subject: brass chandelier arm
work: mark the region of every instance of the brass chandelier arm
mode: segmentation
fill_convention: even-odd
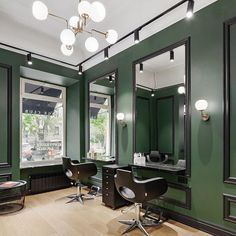
[[[69,24],[67,19],[57,15],[50,13],[48,13],[49,16],[62,20],[66,22],[67,26],[68,29],[69,25]]]
[[[103,35],[106,37],[107,36],[107,32],[105,33],[101,31],[94,29],[92,29],[90,30]]]

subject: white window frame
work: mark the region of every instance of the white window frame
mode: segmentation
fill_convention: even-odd
[[[22,104],[23,98],[33,99],[36,100],[53,102],[62,103],[63,109],[63,131],[62,152],[64,157],[66,153],[66,87],[64,87],[44,82],[38,81],[22,78],[20,78],[20,169],[28,168],[33,167],[46,166],[62,164],[62,159],[58,158],[58,160],[50,160],[36,161],[32,161],[22,162]],[[58,89],[62,91],[62,98],[59,98],[47,96],[43,95],[31,94],[25,92],[25,84],[28,83],[41,86],[45,86],[49,88],[53,88]]]
[[[89,108],[91,107],[95,108],[99,108],[108,109],[109,117],[109,130],[107,132],[107,136],[108,140],[111,140],[112,137],[112,125],[111,108],[111,96],[106,94],[90,92],[90,96],[93,96],[105,98],[108,100],[108,105],[93,103],[89,101]],[[112,156],[112,147],[111,143],[113,143],[110,141],[108,145],[109,155],[107,156]],[[90,130],[90,115],[89,118],[89,152],[90,150],[90,137],[91,139]]]

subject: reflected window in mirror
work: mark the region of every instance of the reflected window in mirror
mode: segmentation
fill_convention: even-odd
[[[135,65],[135,132],[135,142],[134,153],[142,153],[147,157],[147,161],[165,164],[177,165],[181,162],[181,166],[185,165],[186,155],[186,136],[187,132],[186,119],[186,105],[188,105],[186,93],[188,82],[186,52],[186,44],[181,44],[183,45],[174,46],[167,48],[154,56],[151,56],[138,61]]]
[[[115,119],[115,83],[116,85],[115,77],[115,73],[112,73],[105,76],[90,82],[89,87],[89,136],[88,151],[87,158],[95,159],[100,160],[106,161],[110,161],[115,159]]]

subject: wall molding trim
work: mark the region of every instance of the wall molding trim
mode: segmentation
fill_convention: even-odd
[[[7,102],[6,100],[7,106],[7,146],[7,155],[6,162],[0,162],[0,168],[7,168],[11,167],[12,163],[12,66],[0,63],[0,67],[6,69],[7,69]]]
[[[233,195],[223,194],[224,208],[224,220],[226,221],[230,221],[228,222],[235,223],[236,225],[236,215],[234,216],[230,214],[230,204],[231,202],[236,204],[236,196]]]
[[[228,230],[213,224],[208,223],[204,221],[196,219],[192,217],[185,215],[179,213],[171,210],[160,207],[158,207],[152,204],[150,204],[150,206],[149,210],[152,210],[158,214],[158,209],[163,211],[164,216],[172,219],[181,223],[185,224],[189,226],[208,233],[214,235],[219,236],[235,236],[235,232],[231,231]]]
[[[12,178],[12,174],[10,173],[3,173],[5,174],[0,174],[0,181],[1,183],[1,179],[6,179],[3,181],[10,181]]]
[[[224,182],[227,183],[232,184],[236,184],[236,176],[231,176],[230,169],[230,116],[230,88],[231,76],[230,69],[231,65],[230,64],[230,27],[235,24],[236,24],[236,17],[233,18],[228,20],[224,22],[224,26],[223,30],[224,34],[224,46],[223,44],[224,52]]]

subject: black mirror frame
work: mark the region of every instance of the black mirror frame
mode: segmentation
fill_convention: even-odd
[[[184,140],[185,154],[184,154],[186,162],[186,167],[185,176],[190,177],[191,175],[191,64],[190,43],[190,37],[187,38],[170,45],[155,52],[145,56],[133,62],[132,71],[133,69],[133,112],[132,110],[133,116],[133,153],[135,152],[136,148],[136,141],[135,137],[136,133],[136,99],[136,64],[138,64],[144,61],[152,58],[174,49],[180,46],[186,45],[185,46],[185,72],[186,78],[185,82],[186,86],[186,93],[185,100],[186,108]]]
[[[86,132],[85,138],[86,136],[85,149],[85,156],[87,153],[89,148],[90,132],[89,112],[89,108],[90,108],[89,104],[90,98],[90,83],[103,78],[110,75],[115,74],[115,80],[114,82],[115,86],[115,90],[114,109],[114,119],[116,119],[117,109],[117,94],[118,88],[117,84],[118,74],[118,69],[115,69],[113,70],[98,77],[97,77],[94,79],[87,81],[87,96],[86,106],[85,123],[86,127],[85,134]],[[115,150],[114,157],[115,155],[115,163],[119,162],[118,161],[118,144],[117,123],[115,120]]]

